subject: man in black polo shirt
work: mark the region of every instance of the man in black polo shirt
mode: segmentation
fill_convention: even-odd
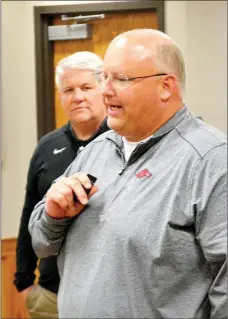
[[[67,124],[60,128],[53,131],[42,137],[37,146],[31,159],[28,173],[25,199],[20,226],[17,245],[17,266],[14,283],[25,301],[26,300],[29,312],[32,318],[58,318],[57,309],[57,295],[59,284],[59,276],[57,268],[56,256],[40,259],[39,268],[40,275],[38,285],[34,285],[35,276],[34,272],[37,265],[37,257],[32,248],[31,239],[28,229],[28,223],[34,207],[44,196],[54,180],[61,175],[82,149],[91,141],[99,135],[108,130],[106,122],[106,113],[102,95],[92,73],[101,67],[103,62],[98,56],[90,52],[78,52],[60,61],[56,68],[56,83],[63,109],[69,120]]]

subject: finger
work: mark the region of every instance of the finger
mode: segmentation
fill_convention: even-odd
[[[68,217],[72,217],[76,216],[82,211],[85,206],[85,205],[82,204],[78,202],[77,203],[67,209],[67,215]]]
[[[68,209],[67,212],[67,216],[72,217],[77,215],[81,212],[85,205],[84,205],[79,202],[75,203],[74,202],[74,207]],[[93,187],[90,192],[88,196],[88,198],[89,198],[98,191],[98,187],[97,186],[93,186]]]
[[[65,210],[68,206],[68,202],[65,197],[56,187],[51,187],[51,189],[47,192],[46,201],[50,201],[55,203],[59,205],[61,208]]]
[[[74,191],[72,188],[72,181],[69,180],[69,178],[64,180],[56,186],[57,191],[63,195],[67,203],[67,207],[65,208],[72,208],[73,205],[74,207],[74,201],[73,197]]]
[[[74,205],[75,203],[73,198],[73,192],[77,197],[78,200],[81,204],[86,205],[88,202],[88,197],[85,190],[83,186],[80,182],[80,181],[72,177],[64,181],[64,182],[67,186],[71,188],[72,194],[71,192],[71,197],[69,201],[70,206]]]
[[[73,178],[79,181],[81,185],[83,185],[84,188],[88,189],[92,188],[93,185],[92,184],[90,180],[86,174],[81,172],[79,172],[77,173],[73,175],[72,174],[72,178]]]
[[[66,178],[67,177],[63,177],[59,179],[52,187],[54,189],[61,194],[62,194],[67,202],[67,204],[66,209],[68,205],[70,207],[74,206],[74,201],[73,197],[74,193],[74,189],[77,189],[77,192],[80,193],[81,185],[79,181],[70,177]],[[86,192],[85,194],[85,199],[87,199]],[[83,190],[84,192],[84,189]]]
[[[95,185],[94,185],[88,195],[88,199],[92,196],[98,191],[98,187]]]

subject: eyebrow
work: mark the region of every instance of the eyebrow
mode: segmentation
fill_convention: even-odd
[[[78,86],[82,87],[80,86],[85,86],[92,85],[92,83],[86,82],[82,82],[82,83],[78,85]],[[66,89],[71,88],[75,85],[71,84],[73,85],[68,85],[64,87],[64,84],[63,86],[64,91]]]
[[[125,73],[121,72],[114,72],[100,71],[106,74],[110,73],[110,74],[119,76],[130,77],[130,76]],[[98,73],[100,73],[99,71]]]

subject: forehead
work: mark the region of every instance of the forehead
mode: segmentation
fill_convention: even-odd
[[[69,68],[70,69],[65,69],[63,73],[60,78],[61,84],[64,85],[72,84],[79,85],[85,83],[94,83],[94,79],[93,72],[89,70],[84,70]]]
[[[128,43],[123,39],[119,39],[121,40],[114,43],[110,45],[107,50],[104,59],[104,70],[112,72],[118,72],[125,73],[134,70],[146,69],[148,70],[153,68],[153,57],[150,50],[145,45],[141,44],[132,43]]]

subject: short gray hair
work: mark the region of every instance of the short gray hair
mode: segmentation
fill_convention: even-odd
[[[182,92],[184,92],[185,88],[185,76],[186,78],[185,71],[185,65],[182,53],[180,49],[176,43],[165,43],[167,44],[163,44],[157,45],[156,50],[156,55],[158,58],[159,62],[161,62],[164,66],[168,68],[169,71],[174,73],[177,77],[179,81],[180,89],[181,87]]]
[[[60,81],[65,69],[73,68],[74,69],[90,70],[93,71],[100,70],[103,65],[103,60],[97,55],[91,52],[85,51],[80,51],[82,52],[77,52],[64,58],[60,60],[56,67],[55,72],[55,80],[57,88],[61,87],[60,86]]]

